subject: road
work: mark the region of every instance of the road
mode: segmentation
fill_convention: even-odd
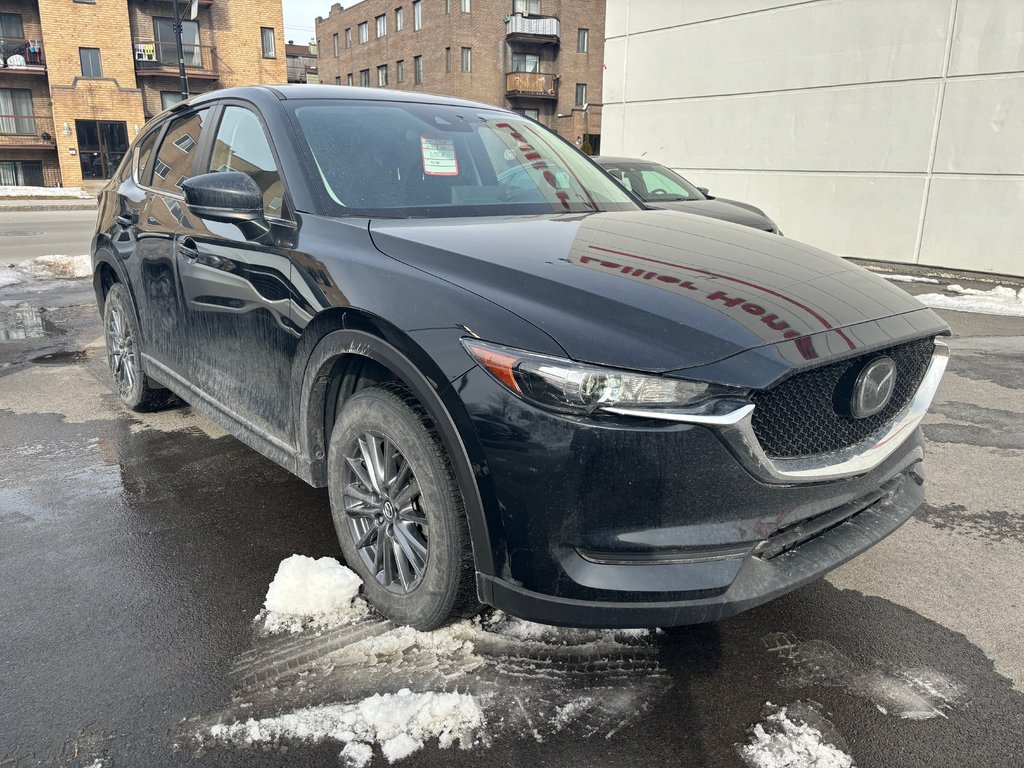
[[[310,488],[184,406],[157,414],[130,414],[120,407],[107,382],[98,324],[88,280],[0,288],[0,330],[17,331],[0,343],[0,721],[0,766],[126,766],[339,766],[340,743],[288,741],[254,749],[200,740],[212,725],[341,700],[355,689],[388,692],[445,678],[498,704],[487,710],[489,742],[465,751],[429,745],[399,765],[448,767],[481,765],[743,767],[736,745],[744,742],[767,702],[816,713],[829,737],[863,768],[1019,767],[1024,761],[1024,644],[1019,642],[1024,578],[1024,396],[1024,319],[943,313],[954,329],[952,364],[924,429],[929,446],[927,505],[890,538],[821,581],[726,622],[643,638],[626,653],[589,645],[567,660],[554,651],[506,659],[501,645],[477,650],[473,668],[430,655],[424,639],[380,663],[360,657],[354,673],[342,673],[350,629],[260,640],[252,624],[279,563],[293,553],[340,558],[325,492]],[[609,705],[604,715],[572,720],[568,704],[597,698]],[[11,258],[9,244],[1,245],[0,264]]]
[[[70,255],[75,256],[89,253],[91,237],[95,230],[96,210],[66,211],[22,211],[0,210],[0,265],[5,265],[46,255]]]

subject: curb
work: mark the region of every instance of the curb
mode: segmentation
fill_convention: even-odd
[[[73,210],[97,210],[97,199],[70,199],[68,200],[6,200],[0,201],[0,212],[56,211]]]

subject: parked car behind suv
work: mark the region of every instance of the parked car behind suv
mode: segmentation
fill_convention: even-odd
[[[648,160],[612,157],[594,157],[595,161],[608,171],[617,181],[651,207],[682,211],[710,217],[781,235],[779,228],[762,210],[748,203],[711,196],[707,188],[697,187],[675,171],[661,164]]]
[[[664,626],[714,620],[751,607],[820,576],[895,531],[922,502],[922,440],[918,429],[946,363],[945,323],[905,293],[852,264],[794,241],[671,211],[648,211],[583,154],[533,122],[492,106],[404,92],[317,86],[232,88],[194,97],[151,121],[102,195],[93,255],[95,285],[116,389],[129,409],[160,408],[171,391],[307,482],[327,489],[344,560],[363,578],[366,598],[386,617],[427,630],[488,603],[528,620],[588,626]]]

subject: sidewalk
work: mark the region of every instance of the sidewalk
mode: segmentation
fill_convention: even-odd
[[[89,199],[61,198],[9,199],[0,199],[0,212],[25,211],[52,211],[75,210],[95,210],[97,206],[97,200],[93,198]]]

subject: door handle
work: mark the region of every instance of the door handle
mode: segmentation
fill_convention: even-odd
[[[130,213],[122,213],[117,215],[115,221],[116,219],[117,224],[126,229],[135,225],[136,223],[136,217],[133,211]]]
[[[176,239],[176,248],[180,256],[189,263],[194,263],[199,257],[199,250],[193,238],[189,237],[180,237]]]

